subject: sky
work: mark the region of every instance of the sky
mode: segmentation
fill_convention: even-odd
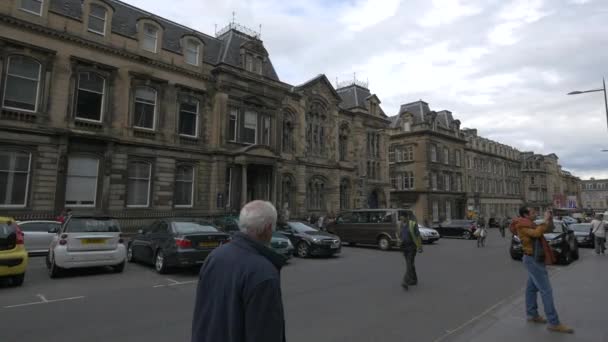
[[[369,82],[369,89],[378,96],[387,115],[396,115],[401,104],[423,99],[435,110],[448,110],[468,128],[477,128],[479,135],[514,147],[521,151],[558,154],[562,167],[583,179],[608,177],[608,152],[600,151],[608,148],[607,116],[602,91],[567,97],[569,91],[602,88],[602,77],[607,76],[608,50],[608,0],[222,0],[125,0],[130,4],[211,35],[229,23],[235,13],[236,22],[257,30],[261,24],[261,36],[281,81],[295,85],[300,84],[320,74],[325,74],[332,82],[357,79]]]

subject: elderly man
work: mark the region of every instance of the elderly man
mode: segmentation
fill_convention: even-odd
[[[200,271],[192,327],[192,342],[285,342],[285,332],[284,315],[280,284],[280,270],[285,261],[282,257],[268,248],[277,219],[277,211],[271,203],[263,201],[253,201],[244,206],[240,213],[239,224],[241,231],[234,236],[232,242],[215,250],[209,256]]]

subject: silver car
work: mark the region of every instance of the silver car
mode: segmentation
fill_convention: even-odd
[[[48,253],[50,244],[56,234],[61,226],[61,223],[56,221],[50,221],[39,220],[35,221],[28,221],[16,222],[24,233],[25,247],[29,254],[44,254]]]

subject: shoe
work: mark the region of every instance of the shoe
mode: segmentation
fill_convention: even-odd
[[[572,334],[574,333],[574,329],[571,328],[562,324],[558,324],[560,325],[550,325],[546,328],[549,330],[555,332],[563,333]]]
[[[547,321],[544,317],[540,316],[536,316],[538,317],[528,318],[527,321],[533,323],[546,324],[547,322]]]

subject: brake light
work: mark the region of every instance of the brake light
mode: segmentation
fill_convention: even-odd
[[[16,233],[16,243],[17,245],[21,245],[24,244],[24,235],[21,229],[17,226]]]
[[[180,248],[190,248],[192,247],[192,243],[190,240],[179,238],[175,238],[175,242],[177,247]]]

